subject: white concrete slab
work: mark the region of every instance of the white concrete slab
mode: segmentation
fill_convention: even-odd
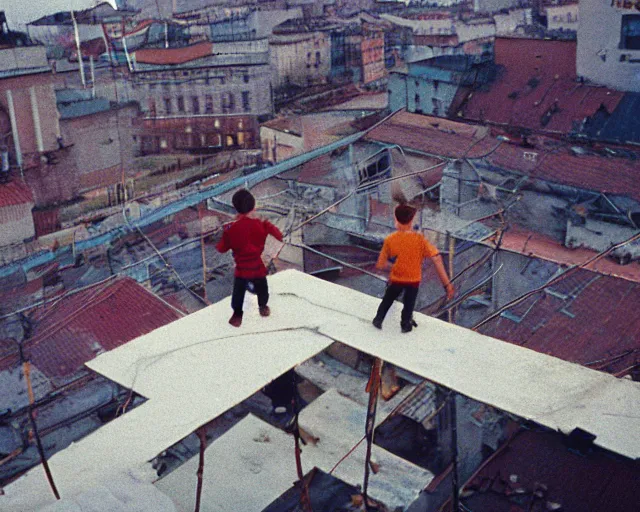
[[[150,483],[138,481],[129,477],[114,479],[94,488],[89,489],[74,498],[64,498],[40,509],[36,512],[177,512],[177,509],[170,498],[157,489]]]
[[[51,468],[62,495],[73,495],[119,473],[134,472],[149,480],[154,477],[147,461],[200,426],[232,407],[290,368],[316,354],[336,340],[383,359],[480,401],[563,432],[579,427],[596,435],[595,444],[634,459],[640,458],[640,385],[469,331],[417,313],[418,328],[407,335],[399,332],[399,308],[394,306],[381,332],[369,323],[380,300],[289,269],[270,278],[272,316],[265,319],[258,316],[256,307],[246,309],[243,326],[236,330],[227,324],[230,309],[228,299],[152,332],[90,362],[88,366],[111,379],[146,396],[150,401],[52,457]],[[0,499],[1,511],[32,510],[53,501],[41,468],[37,468],[7,487]]]
[[[315,445],[308,444],[303,450],[302,460],[306,471],[315,465],[327,473],[359,442],[365,433],[366,407],[340,395],[334,388],[324,393],[301,412],[299,418],[299,426],[319,440]],[[372,460],[379,465],[379,473],[370,475],[368,495],[383,503],[391,510],[400,507],[404,510],[416,500],[423,489],[430,483],[434,476],[431,472],[413,464],[375,445],[372,448]],[[359,447],[337,467],[333,474],[347,483],[354,485],[363,485],[366,448],[364,440]],[[379,413],[376,418],[378,425],[385,417]]]
[[[205,452],[204,479],[200,512],[260,512],[289,488],[297,479],[294,455],[294,440],[291,436],[250,414],[224,435],[212,443]],[[196,456],[154,484],[164,494],[170,497],[176,505],[178,512],[194,512],[197,478],[196,474],[199,461],[199,457]]]

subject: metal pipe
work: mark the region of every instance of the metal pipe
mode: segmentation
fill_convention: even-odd
[[[29,88],[32,115],[34,124],[34,128],[38,152],[44,152],[44,146],[41,125],[36,91],[34,86]]]
[[[19,167],[22,172],[23,163],[21,150],[17,122],[13,97],[11,89],[7,89],[6,94],[9,112],[11,128],[12,135],[14,143],[14,147],[16,155],[16,159]]]
[[[82,57],[80,39],[79,32],[76,20],[74,10],[70,10],[71,17],[74,29],[74,33],[77,51],[77,55],[78,59],[80,75],[83,88],[86,87],[86,82],[84,69]]]
[[[92,98],[96,98],[95,74],[95,69],[93,56],[91,54],[90,59],[90,72],[92,88]]]

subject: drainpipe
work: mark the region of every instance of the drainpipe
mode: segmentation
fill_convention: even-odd
[[[44,148],[41,125],[39,112],[36,91],[34,86],[29,88],[31,105],[37,148],[40,153],[44,152]]]
[[[13,99],[12,91],[10,89],[6,89],[6,94],[9,112],[11,128],[15,151],[16,155],[16,159],[19,167],[21,171],[21,176],[24,178],[22,171],[23,169],[23,165],[21,149],[16,117]]]
[[[94,60],[92,54],[90,57],[90,72],[92,88],[92,98],[96,98],[95,74]]]
[[[70,11],[74,29],[75,40],[76,44],[78,60],[81,79],[83,87],[86,87],[86,82],[81,50],[79,32],[76,20],[74,11],[72,10]]]

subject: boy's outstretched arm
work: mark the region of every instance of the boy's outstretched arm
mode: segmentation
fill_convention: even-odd
[[[218,252],[222,253],[226,252],[231,249],[228,238],[227,232],[226,230],[227,226],[223,226],[223,233],[220,241],[216,244],[216,248]]]
[[[431,261],[432,261],[434,265],[439,278],[444,286],[446,292],[447,300],[451,300],[455,294],[455,290],[453,285],[450,280],[443,263],[442,256],[439,254],[431,257]]]
[[[276,239],[281,242],[283,241],[283,235],[281,231],[273,224],[269,221],[268,220],[264,220],[264,224],[266,228],[268,234],[272,235]]]

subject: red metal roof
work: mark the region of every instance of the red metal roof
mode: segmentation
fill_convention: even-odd
[[[135,338],[180,318],[180,314],[160,299],[130,278],[119,278],[89,288],[64,298],[42,309],[35,310],[31,316],[35,324],[33,335],[25,344],[26,353],[35,366],[51,379],[63,379],[72,375],[80,369],[84,363],[96,357],[99,352],[111,350]]]
[[[640,300],[640,284],[622,279],[602,275],[586,270],[579,270],[550,288],[551,293],[540,292],[508,311],[521,321],[503,316],[493,320],[480,329],[481,333],[569,361],[614,374],[624,372],[640,362],[640,316],[637,311]]]
[[[202,42],[197,44],[181,48],[142,49],[135,52],[135,59],[137,63],[154,64],[162,65],[160,64],[173,65],[182,64],[197,59],[212,55],[213,45],[209,42]]]
[[[560,504],[565,512],[629,511],[638,509],[638,499],[637,490],[640,486],[640,465],[636,462],[613,458],[600,451],[584,455],[570,451],[563,443],[563,436],[553,432],[539,432],[522,430],[495,457],[491,458],[464,489],[474,491],[472,495],[461,499],[467,509],[476,512],[514,512],[518,511],[541,512],[550,510],[547,506],[548,502]],[[535,496],[534,491],[541,493],[542,497]],[[511,481],[514,474],[516,482]]]
[[[497,38],[495,42],[495,62],[499,69],[498,77],[486,91],[478,90],[469,95],[461,108],[463,117],[469,119],[559,133],[568,133],[586,118],[591,116],[602,106],[611,114],[625,94],[620,91],[578,83],[576,71],[576,41]]]
[[[468,157],[472,159],[484,157],[495,166],[535,178],[600,192],[623,195],[640,201],[640,159],[634,159],[604,156],[595,153],[578,155],[572,154],[570,146],[538,137],[534,148],[527,148],[511,143],[503,143],[494,151],[499,141],[492,137],[483,138],[485,128],[433,117],[399,112],[367,134],[367,139],[396,144],[427,153],[452,158]],[[417,123],[416,118],[423,118],[422,124]]]
[[[0,208],[3,207],[32,203],[34,202],[33,196],[28,186],[22,182],[14,179],[8,182],[9,183],[0,184]]]

